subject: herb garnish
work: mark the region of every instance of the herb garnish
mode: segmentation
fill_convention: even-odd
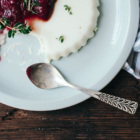
[[[67,5],[64,5],[66,11],[67,9],[70,15],[72,15],[71,9],[72,8]]]
[[[60,36],[59,40],[60,40],[62,44],[64,41],[64,36]]]
[[[8,37],[10,38],[15,36],[15,32],[16,34],[17,32],[18,31],[24,34],[29,34],[31,30],[30,26],[27,25],[27,21],[26,23],[17,23],[13,26],[15,27],[10,27],[9,24],[10,20],[7,19],[3,17],[3,18],[0,19],[0,24],[1,22],[0,26],[0,30],[4,29],[4,27],[6,27],[10,29],[8,32]]]
[[[23,3],[24,8],[28,10],[29,11],[30,11],[34,14],[39,14],[31,9],[33,9],[33,6],[39,6],[40,4],[39,5],[38,0],[34,0],[32,4],[32,0],[24,0],[24,5]]]

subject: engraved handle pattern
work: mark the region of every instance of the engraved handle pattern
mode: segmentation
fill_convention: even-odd
[[[99,95],[98,94],[99,100],[100,100],[117,108],[131,114],[135,114],[138,107],[138,103],[134,101],[129,100],[122,98],[114,96],[108,94],[103,93]]]
[[[72,88],[76,89],[89,95],[97,99],[110,105],[126,112],[131,114],[135,114],[138,107],[138,103],[134,101],[129,100],[122,98],[107,94],[99,92],[84,88],[76,86],[69,84],[65,85],[68,86]]]

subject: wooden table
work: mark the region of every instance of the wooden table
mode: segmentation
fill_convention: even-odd
[[[48,112],[37,112],[27,111],[21,110],[6,106],[7,105],[0,104],[0,140],[70,140],[79,139],[83,140],[102,139],[133,139],[140,140],[140,109],[138,108],[136,115],[131,115],[112,107],[97,100],[92,98],[84,102],[69,108],[61,110]],[[124,71],[122,70],[117,76],[107,87],[103,89],[103,92],[126,98],[133,100],[138,101],[140,100],[140,82]]]

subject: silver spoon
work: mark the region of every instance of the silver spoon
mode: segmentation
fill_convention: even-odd
[[[138,104],[137,102],[133,101],[118,97],[103,93],[95,91],[88,89],[83,88],[76,86],[73,85],[67,82],[57,70],[55,67],[49,64],[43,63],[37,63],[39,64],[35,64],[27,68],[27,74],[29,78],[32,82],[33,84],[39,88],[44,89],[51,89],[59,87],[64,86],[70,87],[85,93],[99,100],[117,108],[131,114],[135,114],[136,110],[137,110]]]

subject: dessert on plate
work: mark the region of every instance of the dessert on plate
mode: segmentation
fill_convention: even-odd
[[[72,52],[77,52],[81,47],[86,45],[88,39],[94,36],[94,31],[97,26],[97,21],[99,14],[98,8],[99,4],[99,0],[0,0],[0,43],[2,46],[5,42],[5,37],[8,33],[8,37],[13,37],[19,33],[27,34],[32,35],[39,39],[41,45],[38,54],[44,54],[46,59],[45,62],[49,62],[52,60],[58,60],[61,56],[66,57]]]

